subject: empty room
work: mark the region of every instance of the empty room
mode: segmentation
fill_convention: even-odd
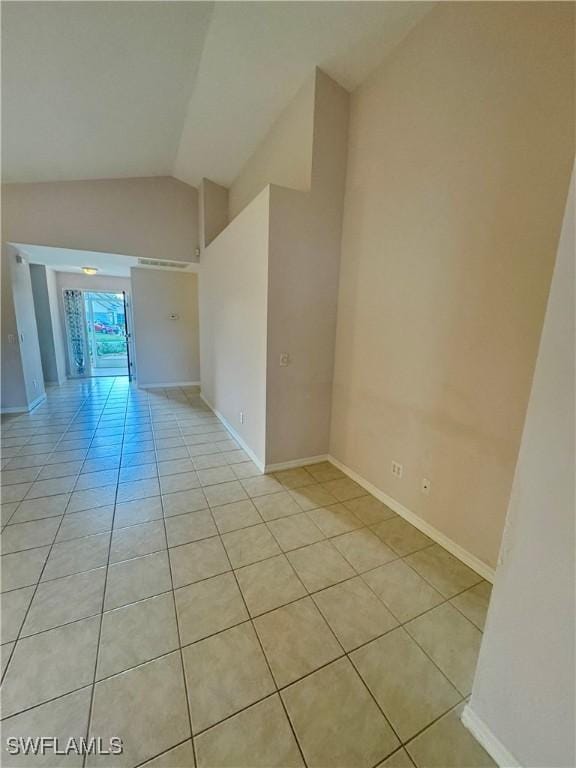
[[[0,763],[7,768],[491,768],[573,768],[576,764],[575,465],[575,182],[576,2],[257,1],[2,0],[2,109]]]

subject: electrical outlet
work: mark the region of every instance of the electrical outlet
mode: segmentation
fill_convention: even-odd
[[[240,425],[245,423],[245,416],[244,411],[240,411],[239,416]]]
[[[288,366],[290,362],[290,354],[285,352],[280,354],[280,366],[283,367]]]
[[[431,488],[431,482],[428,478],[423,478],[421,484],[421,492],[427,496],[430,492]]]
[[[394,476],[399,479],[402,478],[403,470],[403,465],[395,461],[392,461],[391,467],[391,471]]]

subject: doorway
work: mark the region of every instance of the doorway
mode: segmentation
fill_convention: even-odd
[[[91,376],[115,376],[128,375],[128,353],[125,302],[123,293],[99,292],[92,292],[84,291],[84,302]]]
[[[131,361],[128,324],[128,304],[126,291],[96,291],[64,289],[64,302],[71,377],[113,377],[125,376],[131,378]]]

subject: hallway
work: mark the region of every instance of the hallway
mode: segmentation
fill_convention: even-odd
[[[100,378],[49,388],[46,402],[30,413],[5,422],[2,441],[2,689],[4,737],[58,735],[61,749],[70,737],[121,738],[122,755],[88,756],[85,765],[210,766],[396,766],[479,768],[495,764],[459,722],[459,713],[470,692],[490,590],[486,582],[328,463],[263,476],[202,401],[197,387],[142,391],[123,378]],[[42,765],[83,765],[81,756],[43,758]],[[20,765],[23,758],[4,758],[4,765]]]

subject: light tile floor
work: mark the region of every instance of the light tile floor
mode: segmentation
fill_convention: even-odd
[[[124,743],[122,756],[88,755],[84,765],[187,768],[191,766],[364,768],[414,766],[418,768],[478,768],[494,764],[463,727],[458,716],[469,695],[490,593],[489,584],[326,462],[263,477],[200,398],[197,388],[141,391],[122,378],[77,381],[49,390],[47,401],[31,413],[5,421],[2,438],[2,728],[4,736],[121,737]],[[2,754],[2,765],[83,765],[76,755],[18,759]]]

